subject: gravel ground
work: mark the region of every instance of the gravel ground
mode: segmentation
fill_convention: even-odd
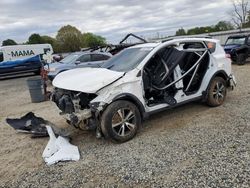
[[[58,114],[57,108],[50,102],[45,102],[38,104],[32,104],[25,84],[26,78],[9,79],[0,81],[0,95],[1,101],[0,110],[0,187],[7,187],[182,187],[186,188],[217,187],[233,187],[246,188],[250,187],[250,83],[250,64],[242,66],[233,65],[233,69],[238,82],[236,90],[229,92],[225,105],[215,108],[211,108],[199,103],[193,103],[154,115],[144,123],[144,127],[134,139],[124,144],[115,144],[103,139],[96,139],[94,132],[84,132],[78,131],[74,133],[72,143],[78,146],[81,154],[81,159],[77,162],[60,163],[49,167],[44,164],[41,156],[49,138],[31,139],[28,135],[18,134],[4,122],[6,117],[19,117],[27,112],[32,111],[60,126],[66,126],[65,122]]]

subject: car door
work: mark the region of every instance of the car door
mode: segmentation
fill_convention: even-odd
[[[207,70],[209,62],[209,56],[207,48],[203,42],[188,42],[190,41],[180,43],[160,49],[150,60],[144,67],[143,80],[144,83],[145,97],[148,105],[150,106],[158,104],[167,104],[171,106],[189,99],[199,91],[203,78]]]

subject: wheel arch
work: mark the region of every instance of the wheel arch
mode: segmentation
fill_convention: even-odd
[[[203,100],[206,100],[208,96],[208,90],[211,84],[213,79],[216,77],[220,77],[224,79],[226,82],[228,87],[230,85],[229,81],[229,77],[225,71],[224,70],[220,70],[216,72],[215,72],[211,78],[208,85],[207,86],[206,90],[204,91],[203,92]]]
[[[126,100],[130,102],[131,102],[136,105],[139,111],[142,118],[142,119],[146,118],[146,115],[144,106],[140,100],[134,95],[129,93],[123,93],[118,95],[111,101],[114,102],[120,100]]]

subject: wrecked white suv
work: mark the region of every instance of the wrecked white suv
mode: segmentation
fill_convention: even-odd
[[[68,123],[78,128],[95,129],[98,137],[102,135],[116,142],[124,142],[133,138],[136,134],[141,125],[142,120],[151,114],[166,109],[178,106],[191,101],[199,100],[204,101],[210,106],[217,106],[222,105],[225,100],[228,88],[232,89],[235,85],[235,80],[231,70],[231,60],[227,58],[225,52],[217,40],[205,38],[183,38],[181,39],[174,39],[159,43],[146,43],[128,48],[119,53],[103,64],[102,68],[80,68],[61,73],[54,79],[53,84],[55,89],[51,98],[57,105],[61,111],[61,115],[65,117]]]

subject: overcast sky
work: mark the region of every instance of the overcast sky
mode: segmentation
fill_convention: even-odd
[[[230,20],[228,13],[232,6],[229,0],[139,0],[53,0],[0,0],[0,43],[4,40],[8,38],[14,39],[18,42],[25,42],[30,34],[34,33],[38,33],[42,35],[49,35],[54,37],[60,27],[69,24],[75,26],[83,32],[92,32],[104,36],[110,42],[117,42],[126,34],[131,32],[148,37],[156,36],[158,31],[160,36],[174,34],[177,29],[181,27],[187,28],[215,24],[221,20]]]

